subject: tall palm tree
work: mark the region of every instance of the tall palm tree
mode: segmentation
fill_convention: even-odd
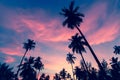
[[[33,41],[35,40],[28,39],[27,42],[22,43],[24,44],[23,48],[25,49],[25,52],[20,62],[20,65],[19,66],[22,64],[23,61],[27,52],[30,50],[35,48],[35,44],[37,44]],[[20,67],[19,67],[18,67],[18,69],[16,75],[17,77],[20,69]]]
[[[80,54],[85,66],[85,68],[88,72],[87,64],[86,66],[85,60],[82,54],[82,52],[86,52],[85,47],[84,49],[84,45],[86,45],[86,43],[84,42],[82,37],[77,34],[79,33],[75,34],[76,35],[71,37],[73,38],[70,39],[71,42],[68,47],[71,49],[72,47],[73,54],[75,52],[79,54]]]
[[[77,58],[73,55],[75,54],[71,54],[70,51],[67,55],[66,59],[68,62],[69,63],[70,63],[72,68],[73,78],[75,80],[74,74],[73,65],[75,62],[73,61]]]
[[[33,67],[34,61],[34,57],[30,57],[27,59],[28,58],[23,59],[26,61],[24,63],[20,65],[20,69],[21,73],[20,71],[20,75],[22,78],[22,80],[37,80],[36,77],[36,72],[34,68]]]
[[[112,48],[114,48],[114,53],[116,54],[120,54],[120,46],[116,46],[116,45]]]
[[[67,25],[68,28],[72,29],[76,28],[79,32],[83,38],[87,45],[87,46],[91,52],[98,65],[98,66],[103,72],[103,69],[100,63],[100,62],[95,54],[93,50],[89,44],[85,37],[79,28],[81,23],[83,22],[83,20],[84,14],[83,14],[79,12],[78,13],[79,7],[78,6],[74,8],[74,1],[72,1],[69,7],[70,8],[63,8],[61,13],[59,14],[61,14],[65,17],[65,21],[63,22],[63,26]]]
[[[14,80],[15,76],[13,71],[11,70],[14,68],[10,68],[9,65],[8,65],[5,63],[0,63],[0,80]]]

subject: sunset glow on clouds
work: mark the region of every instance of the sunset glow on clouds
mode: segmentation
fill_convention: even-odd
[[[66,27],[62,26],[63,17],[59,15],[60,9],[69,4],[70,1],[67,1],[67,4],[64,3],[64,1],[60,1],[61,6],[57,6],[58,10],[58,11],[52,8],[55,8],[51,6],[50,8],[46,6],[47,5],[52,4],[52,2],[48,4],[48,3],[44,6],[42,5],[42,1],[40,2],[41,6],[38,5],[34,6],[31,2],[31,6],[26,0],[23,8],[21,3],[19,3],[15,2],[20,5],[16,6],[14,1],[14,0],[13,1],[13,3],[5,2],[4,1],[0,3],[0,9],[2,10],[0,13],[0,54],[4,56],[4,58],[3,62],[11,63],[15,65],[18,65],[22,56],[23,55],[25,50],[23,48],[22,50],[23,42],[24,42],[29,38],[34,40],[37,44],[35,50],[28,52],[27,57],[32,56],[36,57],[38,56],[42,57],[42,60],[45,66],[45,70],[42,71],[44,72],[54,74],[55,72],[59,72],[62,68],[66,68],[69,72],[70,70],[71,66],[67,63],[66,58],[66,54],[72,50],[68,49],[69,40],[73,34],[74,35],[77,31],[78,32],[75,28],[75,30],[71,30]],[[82,32],[83,32],[95,51],[100,60],[102,59],[101,55],[102,56],[108,60],[113,56],[113,46],[117,44],[120,45],[120,41],[117,40],[118,39],[120,40],[120,1],[118,4],[117,0],[106,0],[102,2],[101,0],[95,1],[93,0],[89,5],[87,1],[83,3],[84,8],[83,11],[80,7],[80,10],[84,12],[85,16],[84,21],[81,25],[80,28]],[[88,50],[86,55],[84,53],[86,61],[93,61],[93,65],[97,66],[95,65],[93,60],[94,60],[92,56]],[[76,61],[76,65],[79,65],[80,56]],[[76,0],[76,3],[80,3],[80,1]],[[108,45],[109,43],[109,47],[108,47],[104,45]],[[16,57],[20,57],[17,60]],[[109,54],[105,52],[107,52],[108,50]],[[12,6],[10,5],[15,4]],[[27,5],[29,6],[24,6]]]

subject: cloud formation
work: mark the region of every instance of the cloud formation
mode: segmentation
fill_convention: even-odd
[[[8,56],[6,57],[5,58],[5,62],[7,63],[11,63],[15,62],[15,59],[13,57],[9,56]]]
[[[35,50],[32,52],[28,52],[27,56],[41,56],[45,65],[45,68],[49,71],[57,72],[63,67],[68,68],[69,72],[70,71],[70,67],[68,63],[66,62],[65,61],[66,54],[69,52],[71,52],[71,50],[67,47],[69,43],[68,39],[70,39],[72,35],[79,31],[75,30],[77,29],[73,30],[67,29],[67,27],[63,28],[62,23],[62,19],[58,16],[57,18],[56,16],[57,14],[54,16],[50,14],[49,13],[49,12],[39,8],[33,9],[35,8],[30,9],[16,8],[10,8],[3,5],[0,5],[0,9],[4,11],[1,11],[0,14],[0,30],[1,28],[0,35],[1,39],[0,40],[0,52],[1,52],[7,55],[5,59],[5,62],[9,63],[16,62],[14,61],[17,60],[10,56],[19,56],[21,57],[23,55],[24,51],[22,48],[23,44],[21,44],[29,38],[35,40],[37,44]],[[101,2],[94,2],[85,13],[86,17],[85,16],[84,21],[81,25],[80,28],[92,46],[93,45],[98,46],[105,43],[115,41],[120,35],[119,33],[120,29],[119,24],[120,26],[120,19],[119,12],[118,10],[110,11],[109,7],[111,6],[110,3],[111,2],[104,1],[103,3]],[[91,56],[90,58],[88,54],[84,55],[87,56],[86,58],[88,61],[91,60]],[[114,9],[119,6],[116,6],[117,4],[116,3]],[[79,65],[79,59],[78,61],[76,65]],[[98,55],[100,55],[101,56],[99,52]],[[108,54],[104,55],[107,56],[107,55]],[[58,61],[59,59],[59,63]]]

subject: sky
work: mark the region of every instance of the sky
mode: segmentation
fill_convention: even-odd
[[[66,54],[72,51],[67,47],[70,43],[69,39],[76,33],[78,33],[77,29],[72,30],[62,26],[62,22],[64,21],[64,17],[59,14],[60,13],[62,8],[64,7],[68,7],[68,6],[71,1],[72,0],[10,0],[12,1],[6,0],[0,0],[0,53],[0,62],[5,62],[9,64],[10,66],[15,68],[15,72],[17,68],[16,68],[20,61],[25,51],[23,48],[23,44],[27,39],[31,39],[35,40],[36,44],[36,48],[35,49],[28,52],[26,56],[27,57],[31,56],[35,57],[40,56],[44,65],[44,69],[45,70],[41,71],[47,74],[52,74],[52,75],[58,72],[64,68],[69,72],[71,73],[71,67],[66,60]],[[110,60],[113,56],[118,57],[120,58],[120,56],[113,53],[114,49],[112,48],[116,45],[120,45],[120,0],[75,0],[75,5],[79,5],[79,12],[83,13],[86,16],[83,18],[83,22],[80,26],[80,28],[83,33],[95,52],[100,61],[104,59],[110,62]],[[94,67],[98,67],[93,57],[88,49],[86,47],[87,53],[83,53],[83,55],[86,61],[91,62]],[[76,62],[74,66],[79,66],[80,59],[81,59],[80,55],[76,54],[75,56],[77,57]]]

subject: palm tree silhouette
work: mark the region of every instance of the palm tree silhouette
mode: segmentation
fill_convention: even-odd
[[[76,65],[75,70],[76,80],[85,80],[83,79],[85,75],[83,71],[85,70],[83,70],[77,66]]]
[[[11,70],[14,68],[9,68],[9,65],[5,64],[7,63],[3,63],[1,64],[0,62],[0,80],[14,80],[15,76],[13,71]]]
[[[44,69],[44,65],[41,60],[41,57],[37,57],[34,61],[34,63],[33,67],[37,70],[39,71],[37,75],[38,75],[37,78],[39,76],[40,70]]]
[[[48,74],[45,78],[45,80],[50,80],[50,76]]]
[[[73,55],[75,54],[71,54],[70,51],[67,55],[66,59],[68,62],[69,63],[70,63],[72,68],[73,78],[75,80],[74,74],[73,65],[75,62],[73,61],[77,58]]]
[[[27,58],[29,59],[25,58],[25,62],[24,63],[20,65],[20,71],[21,69],[20,75],[22,78],[22,80],[37,80],[36,77],[36,72],[34,68],[33,67],[34,61],[34,57],[31,57]]]
[[[42,73],[39,80],[44,80],[45,78],[45,73]]]
[[[74,80],[76,79],[72,79],[70,73],[68,73],[67,76],[68,79],[70,80]]]
[[[68,9],[67,8],[63,8],[61,13],[59,14],[61,14],[66,18],[64,22],[63,21],[63,26],[67,25],[68,28],[72,29],[76,28],[79,32],[83,38],[87,45],[87,46],[91,52],[98,65],[98,66],[103,72],[103,69],[100,63],[100,62],[95,54],[93,50],[89,44],[85,37],[79,28],[81,23],[83,22],[83,20],[84,14],[83,14],[79,12],[78,13],[79,7],[78,6],[74,8],[74,1],[72,1]]]
[[[114,53],[116,54],[120,54],[120,46],[116,46],[116,45],[112,48],[114,48]]]
[[[116,57],[112,57],[111,62],[112,63],[110,63],[112,68],[111,72],[112,76],[113,79],[111,80],[120,80],[120,60],[119,62],[118,57],[114,58]]]
[[[87,64],[86,66],[85,60],[82,54],[82,52],[86,52],[85,47],[84,49],[84,45],[86,45],[86,43],[84,42],[82,37],[77,34],[79,33],[75,34],[75,36],[72,36],[70,40],[71,42],[68,47],[71,49],[72,47],[73,54],[75,52],[79,54],[80,54],[85,66],[85,68],[88,72]]]
[[[20,62],[20,66],[21,65],[25,57],[26,53],[30,50],[35,48],[35,44],[37,44],[33,41],[35,40],[28,39],[27,42],[23,43],[24,44],[23,48],[26,50]],[[16,74],[16,76],[18,76],[20,68],[19,66]]]
[[[54,75],[53,80],[61,80],[60,75],[57,73],[55,73],[55,77]]]
[[[66,80],[67,72],[64,68],[63,68],[60,72],[61,79]]]

